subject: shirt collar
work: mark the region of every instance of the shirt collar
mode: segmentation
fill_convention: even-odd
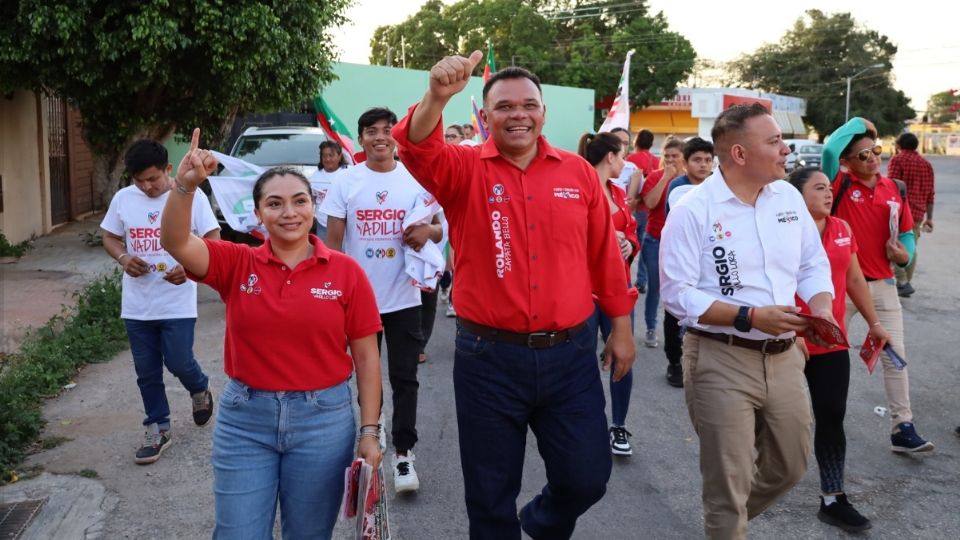
[[[559,160],[561,159],[559,152],[553,146],[549,144],[544,136],[540,135],[537,140],[537,154],[534,161],[549,157]],[[480,159],[497,157],[502,155],[491,137],[486,140],[481,147]]]
[[[284,264],[274,254],[271,247],[270,239],[268,237],[265,242],[255,250],[255,256],[258,262],[265,264],[271,262],[279,264]],[[316,236],[310,233],[309,239],[314,249],[314,252],[311,258],[318,262],[328,262],[331,254],[330,249]]]
[[[720,167],[717,167],[715,171],[701,184],[710,192],[712,201],[719,203],[735,199],[739,200],[727,184]],[[766,193],[781,193],[783,186],[779,180],[775,180],[762,187],[760,195]]]

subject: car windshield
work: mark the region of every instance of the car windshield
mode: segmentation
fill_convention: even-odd
[[[242,136],[234,152],[233,156],[261,166],[292,165],[316,165],[319,160],[319,144],[328,139],[325,135],[318,133],[311,134],[270,134],[247,136]]]
[[[803,154],[818,154],[822,153],[823,145],[806,145],[808,146],[803,146],[799,149],[798,153]]]

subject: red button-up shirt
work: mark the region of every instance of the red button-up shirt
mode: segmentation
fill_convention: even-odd
[[[914,220],[922,222],[928,206],[934,204],[935,193],[934,188],[934,172],[931,164],[917,152],[910,150],[902,150],[889,161],[887,174],[889,178],[902,180],[907,186],[907,198]]]
[[[637,293],[630,294],[624,279],[624,271],[607,202],[594,168],[577,155],[553,148],[540,136],[537,155],[524,171],[502,157],[492,139],[477,147],[444,145],[442,120],[425,140],[413,145],[408,138],[408,124],[416,105],[391,133],[398,143],[401,160],[420,183],[438,199],[446,214],[455,255],[454,285],[458,315],[476,323],[515,332],[555,331],[573,327],[587,319],[594,310],[593,292],[603,311],[611,317],[627,315],[632,309]]]
[[[189,278],[205,283],[218,291],[226,307],[226,327],[224,347],[224,367],[227,375],[256,389],[271,391],[303,391],[327,388],[343,382],[353,371],[353,361],[346,351],[347,342],[379,332],[382,328],[373,290],[362,268],[350,257],[328,249],[316,236],[310,235],[314,255],[291,269],[272,253],[269,241],[257,248],[225,241],[205,240],[210,255],[207,275],[201,280],[188,273]]]
[[[902,200],[896,184],[888,178],[880,176],[872,189],[856,176],[850,173],[851,182],[837,208],[836,216],[848,222],[857,241],[859,263],[865,277],[873,280],[892,278],[894,274],[889,260],[886,255],[886,244],[890,237],[890,207],[887,202],[897,202],[899,206],[898,233],[912,231],[914,224],[909,207]],[[845,174],[841,173],[833,184],[833,196],[837,196]]]

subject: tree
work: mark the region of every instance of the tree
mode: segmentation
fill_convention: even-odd
[[[915,117],[915,111],[909,107],[909,101],[903,92],[893,87],[889,68],[898,49],[887,37],[856,23],[849,13],[827,15],[818,10],[808,10],[776,44],[767,44],[731,63],[730,68],[735,83],[751,88],[805,98],[807,102],[807,121],[822,138],[845,122],[846,80],[869,66],[881,63],[884,67],[867,71],[851,81],[850,116],[863,116],[873,121],[882,136],[902,131],[905,120]]]
[[[498,69],[508,65],[525,67],[536,73],[544,83],[589,88],[595,90],[598,100],[612,97],[616,91],[620,73],[627,51],[636,48],[631,64],[630,93],[632,106],[639,107],[674,96],[679,82],[692,72],[696,55],[691,45],[682,35],[670,31],[662,13],[650,16],[645,1],[630,3],[614,0],[584,2],[580,0],[537,0],[521,3],[511,0],[463,0],[448,6],[437,0],[429,0],[419,12],[399,24],[377,28],[371,40],[370,64],[398,64],[403,49],[407,68],[428,69],[444,55],[469,52],[475,49],[485,50],[488,38],[494,44]]]
[[[955,122],[960,116],[960,95],[958,95],[957,90],[952,89],[931,95],[927,103],[927,117],[930,123],[942,123]]]
[[[195,125],[201,127],[206,145],[219,145],[237,114],[290,108],[314,96],[322,83],[332,80],[333,49],[328,29],[342,23],[349,0],[276,0],[268,2],[237,0],[227,3],[217,0],[195,0],[190,2],[101,0],[20,0],[0,2],[0,93],[19,88],[56,93],[67,98],[83,117],[83,137],[93,150],[96,191],[105,205],[118,187],[122,151],[134,139],[145,136],[163,140],[176,131],[185,136]]]

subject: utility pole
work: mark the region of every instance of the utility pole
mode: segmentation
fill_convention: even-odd
[[[849,120],[850,112],[850,103],[851,81],[860,75],[872,69],[884,68],[884,64],[880,63],[868,66],[851,76],[846,78],[846,95],[845,118],[845,122]]]
[[[394,47],[388,45],[387,48],[387,54],[386,63],[387,67],[392,67],[392,59]]]
[[[401,62],[403,69],[406,69],[405,54],[405,40],[404,36],[401,36]]]

